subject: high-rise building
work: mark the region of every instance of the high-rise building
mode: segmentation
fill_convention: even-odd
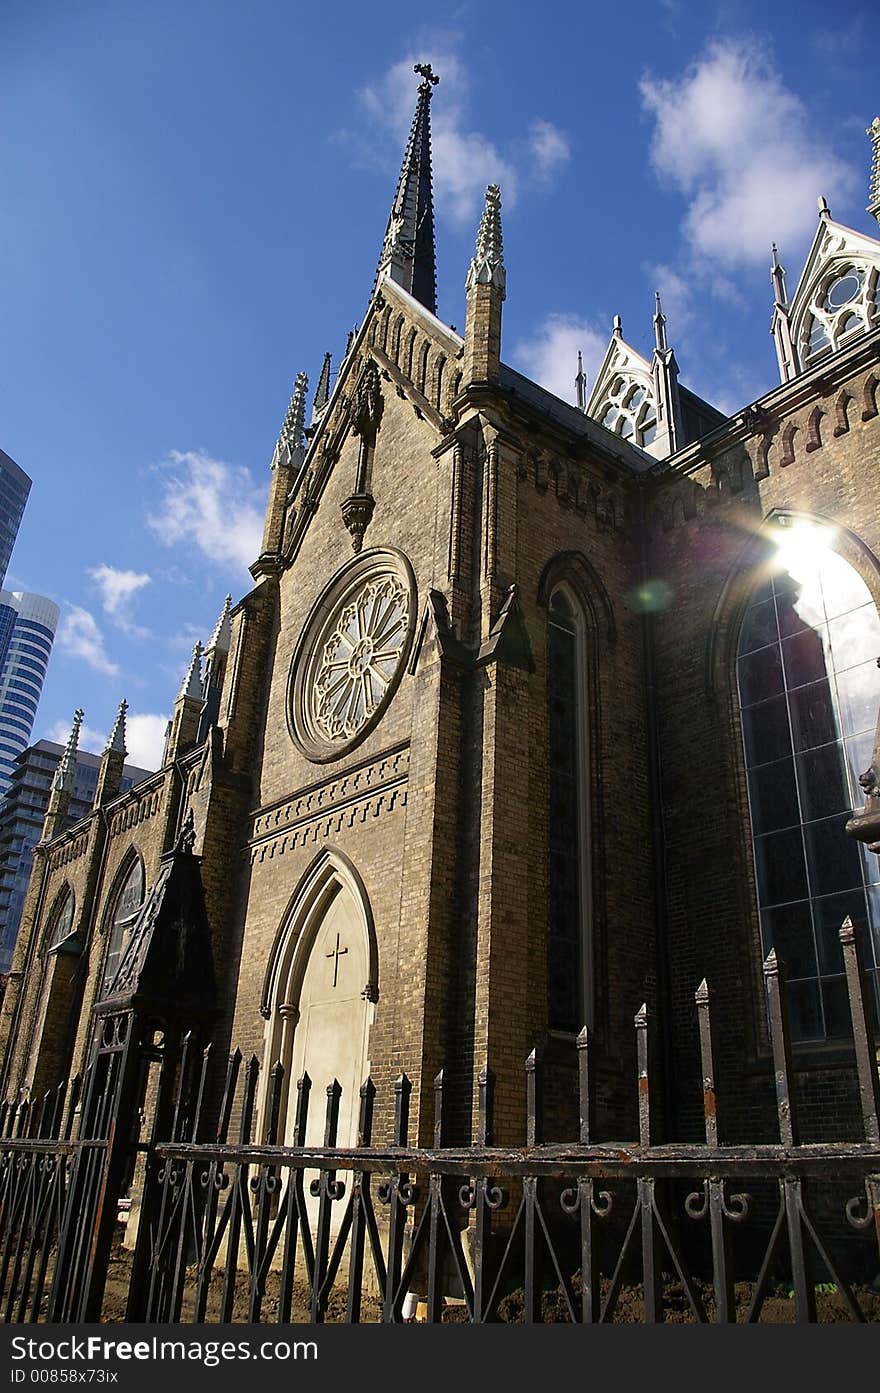
[[[64,752],[64,747],[49,740],[40,740],[26,748],[17,756],[9,788],[0,806],[0,975],[8,973],[32,865],[32,850],[40,838],[53,777]],[[67,818],[72,823],[87,815],[93,806],[101,762],[100,756],[79,750],[76,755],[75,780]],[[119,790],[121,794],[149,776],[150,771],[126,764],[123,768]]]
[[[28,745],[59,618],[59,607],[45,596],[2,590],[0,594],[0,797],[7,791],[18,754]]]
[[[0,449],[0,588],[4,584],[8,565],[31,485],[30,477],[4,452]]]

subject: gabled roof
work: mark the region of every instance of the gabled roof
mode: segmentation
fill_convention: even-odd
[[[837,260],[863,259],[880,264],[880,241],[866,234],[834,220],[829,213],[822,211],[816,232],[788,311],[789,319],[792,324],[799,320],[806,307],[817,279],[825,268]]]

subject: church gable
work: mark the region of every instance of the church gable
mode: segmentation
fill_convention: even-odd
[[[799,369],[804,370],[880,324],[880,242],[833,220],[823,199],[820,203],[819,226],[788,312],[792,340]]]
[[[653,443],[657,433],[658,412],[651,363],[622,339],[618,320],[586,409],[589,415],[622,438],[645,449]]]

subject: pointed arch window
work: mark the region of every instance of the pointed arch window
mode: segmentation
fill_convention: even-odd
[[[144,868],[141,858],[137,855],[124,876],[113,905],[102,977],[100,995],[104,997],[110,989],[138,912],[144,900],[145,885]]]
[[[549,777],[548,842],[549,846],[548,932],[548,1020],[551,1029],[572,1032],[593,1021],[591,888],[589,834],[589,770],[588,766],[585,614],[569,586],[561,583],[551,594],[548,613],[548,653],[547,658]]]
[[[51,951],[66,943],[71,939],[73,932],[73,923],[75,908],[75,898],[73,892],[69,886],[65,885],[57,897],[51,918],[47,941],[47,951]]]
[[[877,656],[880,652],[880,618],[867,585],[835,548],[832,528],[790,519],[780,533],[770,573],[752,593],[741,624],[737,658],[737,686],[742,719],[762,953],[774,948],[787,965],[792,1033],[796,1040],[828,1041],[845,1037],[851,1029],[838,931],[847,915],[862,928],[876,998],[880,960],[880,859],[845,835],[845,822],[863,801],[857,775],[871,764],[878,700]]]

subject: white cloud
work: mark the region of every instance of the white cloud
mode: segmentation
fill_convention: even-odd
[[[103,752],[107,741],[107,733],[91,727],[84,722],[80,729],[78,743],[78,750],[99,755]],[[72,722],[59,718],[49,730],[45,738],[56,743],[66,746],[71,730]]]
[[[127,763],[148,770],[156,770],[161,766],[168,716],[147,713],[133,714],[129,713],[126,722]]]
[[[81,659],[97,671],[109,676],[118,675],[119,667],[109,656],[104,646],[104,638],[92,614],[80,606],[70,605],[62,619],[58,635],[59,648],[70,655]]]
[[[715,40],[680,78],[662,79],[646,76],[640,84],[643,104],[655,122],[650,153],[657,177],[679,189],[689,200],[683,223],[684,234],[696,256],[732,269],[768,260],[771,240],[782,246],[800,246],[816,223],[816,197],[825,194],[831,203],[856,191],[857,174],[811,130],[808,108],[788,87],[756,42],[745,39]]]
[[[532,123],[529,135],[529,144],[535,167],[535,171],[540,178],[549,180],[569,161],[571,153],[570,144],[564,133],[550,121],[538,120]]]
[[[266,490],[257,487],[246,468],[228,464],[198,451],[175,451],[171,452],[164,467],[159,508],[147,518],[151,528],[164,545],[193,544],[214,564],[246,567],[258,557],[262,538]]]
[[[519,341],[515,346],[512,357],[514,365],[563,400],[574,402],[578,351],[582,351],[588,394],[608,344],[609,335],[600,333],[592,325],[572,314],[554,313],[547,316],[531,338]]]
[[[88,573],[98,586],[101,593],[103,607],[107,613],[115,616],[124,611],[133,596],[152,580],[149,574],[117,569],[102,562],[98,567],[91,568]]]
[[[524,178],[537,172],[545,179],[551,178],[570,156],[566,135],[547,120],[534,119],[518,160],[502,152],[484,133],[470,129],[467,113],[468,76],[449,38],[427,44],[393,65],[379,79],[360,90],[359,98],[372,126],[393,137],[395,151],[402,150],[410,128],[416,97],[415,63],[429,60],[442,81],[432,101],[432,164],[435,206],[439,213],[462,225],[475,221],[488,183],[499,183],[506,208],[514,207]],[[360,152],[365,142],[362,136],[347,134],[345,138]]]

